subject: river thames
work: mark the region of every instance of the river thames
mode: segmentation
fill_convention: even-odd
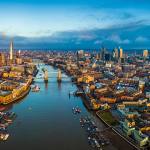
[[[80,125],[79,120],[81,116],[91,116],[96,123],[98,122],[98,127],[102,130],[105,128],[102,122],[89,112],[84,105],[80,97],[69,96],[69,92],[77,90],[76,85],[72,84],[70,77],[66,76],[62,79],[62,83],[58,84],[57,81],[57,73],[56,75],[57,70],[50,66],[43,66],[48,69],[50,78],[49,77],[49,82],[46,86],[42,79],[35,79],[35,84],[39,86],[41,90],[37,93],[31,92],[22,100],[14,104],[8,106],[8,110],[16,113],[17,117],[13,123],[8,129],[10,136],[6,142],[1,142],[0,145],[1,149],[8,150],[12,149],[13,150],[61,150],[90,150],[93,149],[89,146],[86,133],[84,129]],[[78,106],[80,107],[82,111],[81,115],[74,115],[72,112],[72,108]],[[109,149],[113,150],[118,149],[111,145],[104,149]],[[42,73],[41,68],[37,76]]]

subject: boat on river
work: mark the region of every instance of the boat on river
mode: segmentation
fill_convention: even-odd
[[[0,126],[1,128],[5,128],[9,126],[9,124],[11,124],[16,117],[16,114],[13,112],[0,112]]]
[[[9,135],[6,130],[5,128],[0,128],[0,140],[5,141],[8,139]]]
[[[88,142],[93,148],[102,149],[102,147],[109,144],[109,140],[105,138],[99,130],[94,121],[88,117],[81,117],[80,119],[80,123],[81,127],[83,127],[87,133],[88,135]]]
[[[4,134],[6,133],[0,133],[0,140],[5,141],[8,139],[9,135],[8,133]]]
[[[9,123],[12,123],[15,118],[16,118],[16,114],[13,112],[7,112],[2,115],[3,119],[4,120]]]
[[[80,114],[81,113],[81,109],[78,107],[73,107],[72,110],[74,114]]]
[[[84,92],[80,90],[78,90],[73,94],[76,96],[80,96],[84,94]]]
[[[6,122],[4,123],[0,123],[0,128],[3,128],[4,129],[8,127],[9,125],[10,124]]]
[[[39,92],[40,91],[40,87],[37,85],[36,85],[32,88],[32,92]]]

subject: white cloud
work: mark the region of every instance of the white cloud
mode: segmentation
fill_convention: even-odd
[[[88,40],[86,41],[91,40],[92,40],[96,37],[94,35],[82,34],[84,35],[79,35],[79,39]]]
[[[12,6],[1,6],[0,13],[0,27],[1,31],[6,32],[6,34],[14,36],[18,35],[23,36],[30,37],[34,37],[49,36],[53,33],[61,31],[78,30],[99,28],[100,29],[108,29],[113,26],[118,25],[130,24],[134,21],[143,20],[149,20],[150,15],[150,11],[125,8],[121,8],[115,9],[110,7],[106,8],[87,6],[88,7],[84,6],[79,7],[75,6],[69,6],[65,7],[61,6],[35,6],[18,5]],[[87,39],[91,37],[82,37]]]
[[[97,40],[93,43],[96,44],[102,44],[102,41],[101,40]]]
[[[128,39],[124,39],[126,40],[122,40],[122,44],[129,44],[130,42],[130,40]]]
[[[129,44],[130,42],[130,40],[128,39],[121,39],[119,35],[114,34],[107,38],[108,41],[114,42],[120,44]]]
[[[148,38],[141,36],[140,36],[136,38],[135,41],[136,42],[148,42],[150,40]]]

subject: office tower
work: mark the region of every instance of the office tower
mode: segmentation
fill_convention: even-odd
[[[143,50],[143,57],[147,58],[148,56],[148,50]]]
[[[105,58],[106,50],[107,49],[103,48],[101,50],[100,57],[101,55],[101,60],[103,60],[104,62]]]
[[[119,57],[122,58],[123,58],[123,49],[121,47],[120,50]]]
[[[117,58],[118,60],[119,54],[117,47],[115,50],[115,58]]]
[[[80,67],[80,65],[79,61],[81,61],[84,57],[84,51],[83,50],[79,50],[79,52],[78,50],[76,54],[77,56],[77,66]]]
[[[16,57],[19,58],[20,58],[21,52],[21,50],[18,50],[16,53]]]
[[[0,67],[4,66],[2,64],[2,54],[0,52]]]
[[[16,58],[16,64],[21,65],[23,62],[22,58]]]
[[[80,50],[78,51],[77,52],[77,59],[79,60],[83,58],[84,56],[84,50]]]
[[[111,54],[110,53],[106,53],[105,56],[105,60],[106,62],[111,61]]]
[[[115,48],[112,53],[112,57],[116,59],[120,58],[119,57],[119,53],[117,48]]]
[[[10,61],[12,64],[13,60],[13,41],[11,41],[10,44]]]
[[[99,60],[100,58],[100,54],[98,52],[96,55],[96,60]]]
[[[6,54],[2,53],[1,54],[2,66],[5,66],[6,64],[5,55]]]

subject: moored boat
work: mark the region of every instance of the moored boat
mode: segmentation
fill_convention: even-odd
[[[8,139],[9,135],[7,132],[8,131],[4,128],[0,128],[0,140],[5,141]]]
[[[37,85],[36,85],[32,88],[32,92],[39,92],[40,91],[40,87]]]
[[[74,114],[80,114],[81,113],[81,109],[78,107],[73,107],[72,111],[73,111]]]
[[[8,133],[4,134],[6,133],[0,133],[0,140],[6,141],[8,139],[9,135]]]
[[[0,128],[4,128],[3,129],[8,127],[9,125],[10,124],[6,122],[4,123],[0,123]]]

